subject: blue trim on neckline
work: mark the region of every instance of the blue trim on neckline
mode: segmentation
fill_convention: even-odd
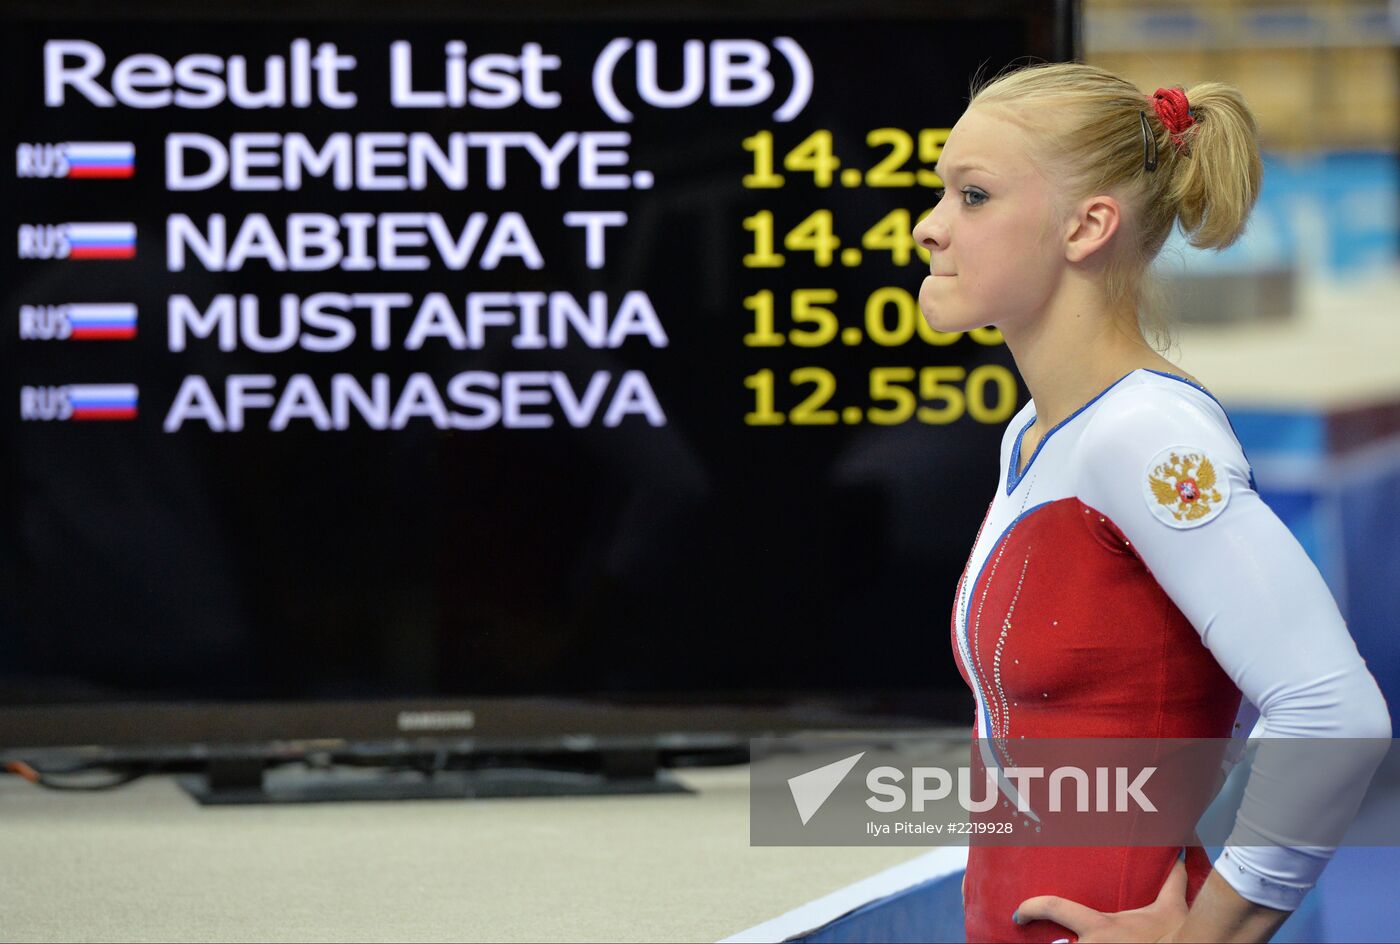
[[[1237,442],[1239,438],[1223,404],[1206,388],[1182,376],[1150,368],[1136,368],[1121,377],[1051,429],[1039,442],[1024,470],[1019,475],[1016,471],[1020,462],[1021,444],[1024,434],[1036,420],[1035,413],[1016,435],[1007,475],[1006,494],[1009,496],[1029,472],[1041,450],[1054,433],[1123,381],[1138,371],[1144,371],[1181,382],[1209,397],[1220,407]],[[1252,490],[1258,492],[1254,471],[1241,442],[1241,451],[1246,460],[1249,474],[1249,485]]]
[[[1136,372],[1148,368],[1137,368],[1122,376],[1057,424],[1041,438],[1024,469],[1018,474],[1022,437],[1038,417],[1033,413],[1031,418],[1016,436],[1007,474],[1006,494],[1010,495],[1029,472],[1044,446],[1055,433],[1116,386]]]
[[[1149,368],[1138,368],[1138,370],[1142,370],[1182,382],[1195,389],[1205,394],[1221,406],[1222,412],[1224,409],[1223,404],[1207,389],[1185,377],[1167,372]]]
[[[1155,374],[1182,382],[1206,395],[1220,407],[1222,413],[1226,416],[1227,422],[1246,460],[1249,477],[1249,483],[1251,490],[1258,492],[1253,469],[1243,445],[1223,404],[1217,397],[1204,387],[1184,377],[1166,372],[1147,368],[1139,368]]]

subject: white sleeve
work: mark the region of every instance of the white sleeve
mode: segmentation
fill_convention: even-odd
[[[1323,810],[1353,818],[1392,735],[1390,717],[1381,691],[1367,668],[1322,577],[1295,538],[1252,488],[1248,463],[1226,420],[1187,393],[1173,395],[1151,386],[1119,392],[1092,416],[1081,442],[1079,492],[1082,500],[1110,518],[1129,540],[1164,591],[1188,619],[1218,663],[1261,716],[1262,735],[1277,738],[1317,737],[1378,739],[1348,753],[1349,762],[1314,778],[1320,787],[1306,791],[1269,789],[1289,781],[1291,771],[1271,769],[1267,758],[1255,759],[1235,827],[1215,868],[1247,901],[1282,910],[1295,910],[1331,858],[1335,847],[1261,843],[1262,822],[1313,823]]]

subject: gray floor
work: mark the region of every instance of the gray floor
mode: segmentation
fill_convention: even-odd
[[[923,853],[919,848],[755,848],[748,845],[748,767],[689,770],[679,776],[699,794],[634,797],[311,804],[271,807],[200,808],[168,777],[151,777],[110,793],[82,794],[47,792],[15,777],[0,777],[0,941],[715,941]]]
[[[1400,270],[1358,282],[1305,280],[1300,285],[1297,314],[1289,320],[1264,319],[1216,326],[1179,326],[1173,331],[1178,345],[1165,356],[1198,378],[1229,407],[1251,406],[1278,409],[1340,409],[1374,403],[1393,403],[1400,398],[1400,275]]]

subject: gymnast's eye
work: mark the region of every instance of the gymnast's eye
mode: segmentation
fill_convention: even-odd
[[[979,206],[987,200],[988,196],[986,193],[978,188],[969,186],[964,188],[962,192],[965,198],[964,203],[968,206]],[[971,198],[979,198],[975,200]]]

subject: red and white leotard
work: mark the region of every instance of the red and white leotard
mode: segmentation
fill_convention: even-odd
[[[1297,541],[1256,493],[1251,469],[1222,407],[1210,394],[1184,378],[1143,368],[1129,373],[1047,433],[1028,460],[1020,455],[1021,436],[1034,421],[1034,401],[1021,408],[1003,436],[998,487],[960,582],[952,619],[952,643],[960,671],[976,697],[975,738],[1219,738],[1249,734],[1254,717],[1262,717],[1262,736],[1390,738],[1389,712],[1322,578]],[[1055,894],[1107,913],[1141,907],[1154,901],[1178,854],[1171,848],[1021,847],[974,844],[970,849],[965,890],[968,941],[1048,941],[1072,938],[1067,930],[1047,920],[1015,925],[1011,913],[1027,897]],[[1334,850],[1227,844],[1218,864],[1221,874],[1246,900],[1292,911],[1314,883]],[[1359,804],[1375,765],[1337,771],[1325,795],[1296,798],[1298,816],[1339,804]],[[1212,868],[1203,848],[1187,849],[1188,899],[1192,901]],[[1251,801],[1247,796],[1235,829],[1248,823]]]

